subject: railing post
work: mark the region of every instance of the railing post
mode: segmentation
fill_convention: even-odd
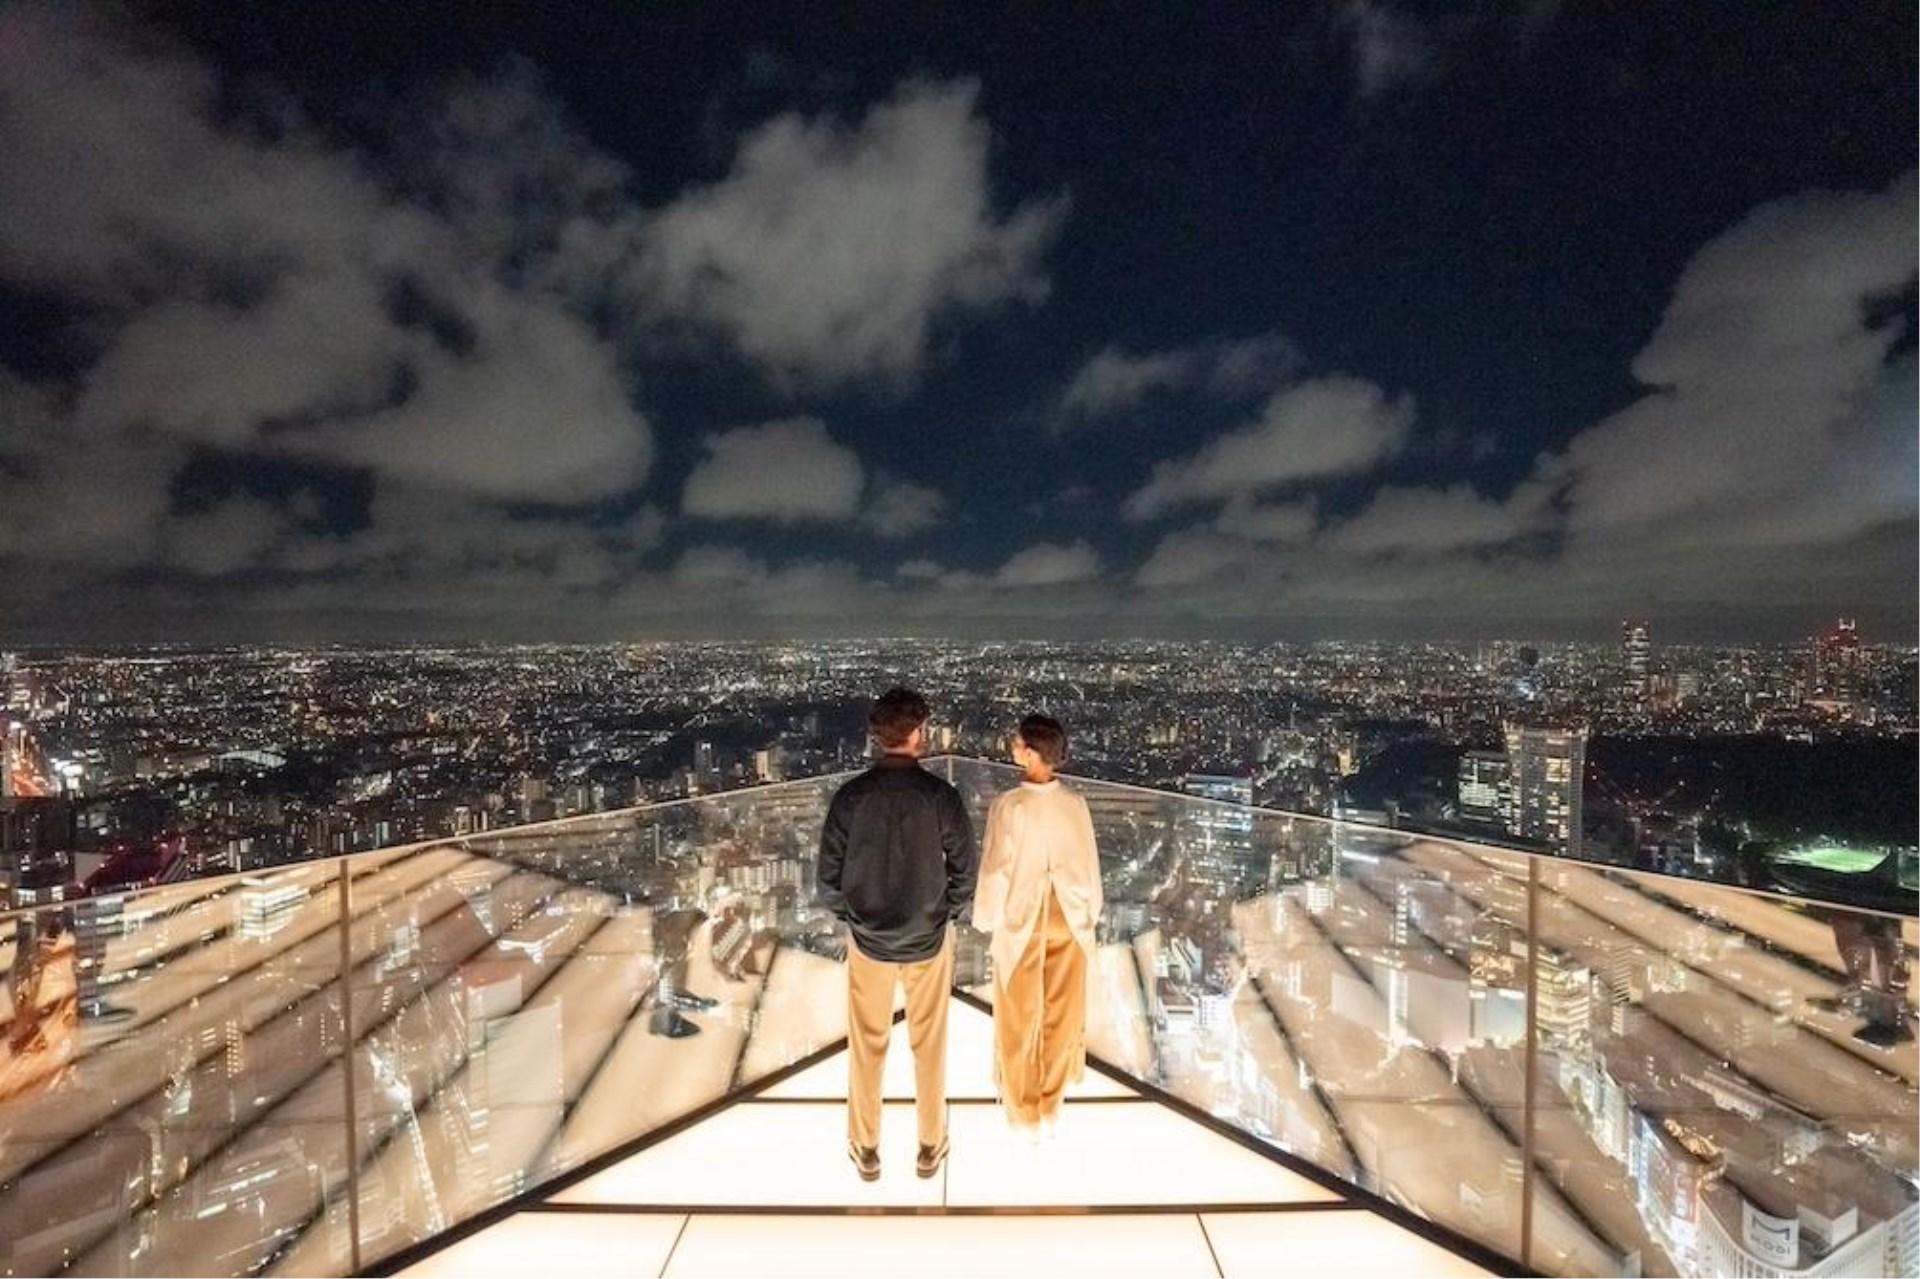
[[[350,860],[342,857],[339,861],[338,897],[339,901],[340,970],[339,982],[342,1032],[344,1039],[342,1066],[344,1097],[346,1175],[350,1255],[350,1273],[358,1274],[362,1267],[361,1229],[358,1178],[358,1134],[355,1060],[357,1053],[351,975],[353,970],[352,935],[353,923],[351,869]]]
[[[1538,1060],[1538,1014],[1539,857],[1528,856],[1526,907],[1527,940],[1525,1013],[1526,1033],[1524,1055],[1521,1206],[1519,1258],[1525,1270],[1532,1272],[1532,1235],[1535,1177],[1534,1162]]]

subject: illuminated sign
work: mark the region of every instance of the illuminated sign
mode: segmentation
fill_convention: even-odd
[[[1757,1258],[1778,1266],[1791,1267],[1798,1262],[1800,1224],[1797,1219],[1778,1218],[1762,1212],[1748,1202],[1743,1202],[1743,1240],[1748,1251]]]

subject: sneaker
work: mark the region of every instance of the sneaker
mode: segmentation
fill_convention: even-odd
[[[1903,1021],[1896,1024],[1871,1023],[1854,1032],[1853,1039],[1880,1048],[1890,1048],[1898,1044],[1907,1042],[1913,1039],[1913,1030]]]
[[[876,1181],[880,1175],[880,1161],[877,1147],[862,1147],[850,1141],[848,1147],[848,1155],[862,1180],[868,1182]]]
[[[132,1009],[122,1006],[109,1003],[99,999],[92,999],[79,1002],[77,1008],[79,1014],[83,1019],[110,1022],[120,1022],[131,1018],[136,1015]]]
[[[1807,1001],[1809,1006],[1819,1011],[1837,1014],[1861,1015],[1865,1010],[1868,1000],[1866,991],[1859,986],[1849,984],[1838,987],[1833,996],[1812,996]]]
[[[690,1037],[699,1034],[701,1029],[697,1024],[682,1016],[671,1007],[662,1005],[654,1008],[649,1019],[649,1034],[674,1039]]]
[[[944,1137],[937,1145],[919,1145],[916,1163],[916,1173],[921,1179],[931,1178],[937,1173],[949,1150],[949,1141]]]
[[[665,994],[665,999],[677,1008],[697,1012],[713,1012],[719,1005],[716,999],[676,988]]]

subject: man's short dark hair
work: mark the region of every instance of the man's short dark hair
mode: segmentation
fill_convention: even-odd
[[[920,694],[908,689],[897,687],[884,692],[874,703],[868,717],[869,730],[885,750],[896,750],[906,745],[914,731],[926,723],[931,713],[927,700]]]
[[[1052,717],[1035,713],[1022,718],[1018,730],[1021,740],[1043,760],[1049,768],[1057,767],[1065,760],[1067,751],[1067,734],[1061,723]]]

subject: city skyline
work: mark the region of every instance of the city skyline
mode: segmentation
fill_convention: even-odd
[[[860,7],[819,14],[636,11],[412,13],[355,5],[289,9],[269,23],[221,5],[6,8],[0,24],[0,302],[0,646],[845,637],[1594,640],[1642,618],[1656,643],[1799,643],[1848,616],[1868,641],[1911,644],[1920,603],[1915,388],[1915,12],[1892,2],[1818,15],[1727,4],[1650,18],[1546,4],[1489,11],[1355,0],[1102,22],[1006,10],[985,21]]]

